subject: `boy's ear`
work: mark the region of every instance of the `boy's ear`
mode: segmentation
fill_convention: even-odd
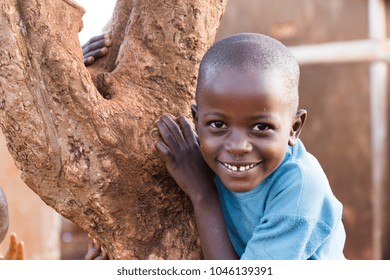
[[[296,144],[297,140],[298,139],[301,132],[302,128],[306,121],[307,117],[307,111],[303,109],[301,109],[297,111],[294,122],[292,125],[290,133],[289,142],[288,141],[289,146],[293,146]]]
[[[198,110],[197,105],[193,104],[192,106],[191,104],[191,111],[193,119],[195,126],[196,131],[198,131]]]

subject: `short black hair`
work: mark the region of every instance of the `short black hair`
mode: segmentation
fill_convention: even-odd
[[[8,207],[7,201],[4,193],[1,187],[0,188],[0,244],[3,240],[7,232],[9,224]]]
[[[202,59],[199,68],[196,94],[196,98],[198,98],[204,82],[204,78],[211,72],[224,67],[228,67],[243,72],[254,70],[267,70],[279,72],[284,79],[285,85],[291,94],[290,98],[291,102],[295,109],[298,107],[298,88],[300,72],[298,63],[292,53],[287,47],[277,40],[265,35],[254,33],[239,33],[225,38],[215,43],[206,53]]]

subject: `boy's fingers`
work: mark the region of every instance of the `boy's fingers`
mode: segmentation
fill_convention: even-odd
[[[191,125],[188,120],[184,117],[180,117],[178,120],[179,124],[182,129],[184,137],[190,144],[195,144],[196,146],[198,142],[197,137]]]
[[[14,251],[9,250],[6,254],[5,257],[6,260],[13,260],[15,258],[16,252]]]
[[[108,39],[104,39],[93,43],[84,45],[82,48],[82,50],[83,54],[84,54],[107,47],[111,46],[112,42],[112,41]]]
[[[94,248],[100,248],[100,246],[101,246],[99,241],[97,239],[93,238],[93,244]]]
[[[5,259],[8,260],[14,260],[16,255],[16,245],[12,245],[11,247],[11,243],[6,254],[5,255]]]
[[[108,259],[104,249],[103,249],[101,246],[99,255],[95,257],[95,260],[104,260]]]
[[[83,48],[95,42],[100,41],[106,39],[110,39],[110,38],[109,34],[100,34],[102,35],[98,35],[91,38],[84,44],[82,45],[82,49]]]
[[[96,239],[91,237],[89,241],[87,254],[85,255],[85,259],[88,260],[92,260],[96,258],[99,254],[100,253],[99,248],[99,246],[97,246],[97,241]]]
[[[170,132],[173,136],[177,144],[182,145],[185,143],[185,140],[182,132],[179,125],[178,125],[176,121],[174,121],[171,117],[167,116],[162,116],[160,120],[164,123],[169,130]]]
[[[16,252],[16,251],[10,249],[10,247],[7,253],[6,252],[5,259],[8,260],[13,260],[15,258]]]
[[[11,241],[16,242],[17,238],[16,237],[16,233],[14,232],[13,231],[10,235],[10,241],[13,242]]]
[[[103,56],[107,54],[108,52],[108,50],[105,46],[104,48],[92,50],[87,52],[83,53],[83,57],[86,58],[91,57],[98,58]]]
[[[24,260],[24,243],[23,241],[19,241],[17,245],[17,249],[16,253],[15,260]]]
[[[10,241],[8,250],[5,256],[5,259],[10,260],[14,259],[16,255],[17,250],[17,246],[16,235],[15,233],[11,233],[10,237]]]
[[[160,132],[160,134],[165,144],[168,148],[168,150],[172,150],[173,151],[177,149],[178,144],[174,136],[169,128],[166,123],[161,120],[157,122],[156,125]],[[162,151],[164,152],[164,148]]]
[[[94,57],[90,56],[84,59],[84,65],[87,66],[88,66],[94,63],[95,60]]]
[[[170,150],[166,145],[166,144],[161,141],[157,141],[155,145],[156,145],[156,148],[162,156],[164,161],[165,161],[167,165],[169,165],[173,163],[174,159],[174,157]]]
[[[99,251],[96,249],[94,248],[90,250],[89,249],[85,257],[86,260],[93,260],[99,255]]]
[[[15,251],[16,251],[17,243],[17,238],[15,233],[13,231],[10,236],[10,242],[9,246],[10,250],[11,248]]]
[[[85,259],[88,260],[97,260],[106,259],[106,255],[103,248],[101,247],[100,242],[96,239],[92,238],[90,241],[89,248],[87,254],[85,255]]]
[[[108,49],[105,47],[103,48],[89,52],[89,53],[84,54],[84,63],[87,67],[88,66],[92,64],[98,59],[105,56],[108,52]]]

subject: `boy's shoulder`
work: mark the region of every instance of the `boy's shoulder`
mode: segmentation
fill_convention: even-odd
[[[341,213],[342,206],[333,193],[327,177],[317,159],[306,150],[301,141],[299,141],[296,146],[292,147],[287,154],[285,159],[274,175],[269,190],[269,195],[268,197],[270,201],[284,201],[285,207],[289,207],[289,209],[297,214],[302,214],[306,215],[309,213],[316,215],[320,213],[321,209],[324,205],[333,209],[339,209],[335,212]]]
[[[272,186],[270,188],[270,193],[271,197],[283,193],[286,195],[309,199],[311,197],[314,201],[316,197],[319,199],[326,197],[333,196],[329,182],[323,169],[317,159],[305,149],[303,143],[299,140],[295,146],[290,147],[283,162],[275,172],[269,182]]]
[[[297,181],[302,183],[306,182],[319,184],[320,183],[329,184],[327,177],[322,167],[317,159],[310,153],[306,149],[301,140],[298,140],[296,145],[292,147],[289,147],[284,160],[275,173],[276,177],[287,180],[291,181],[292,180]]]

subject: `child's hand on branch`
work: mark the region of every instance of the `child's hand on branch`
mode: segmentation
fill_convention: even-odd
[[[156,124],[160,132],[162,139],[156,142],[156,147],[166,164],[167,169],[176,182],[185,193],[193,200],[199,198],[199,196],[206,195],[210,192],[213,191],[210,186],[214,186],[212,171],[205,162],[201,153],[196,134],[192,128],[188,120],[184,117],[180,117],[177,122],[168,116],[163,116]]]
[[[86,66],[92,65],[95,61],[104,56],[108,54],[108,48],[111,47],[112,43],[111,39],[109,34],[104,34],[97,36],[93,37],[86,43],[82,46],[82,49],[84,60],[85,67]]]

